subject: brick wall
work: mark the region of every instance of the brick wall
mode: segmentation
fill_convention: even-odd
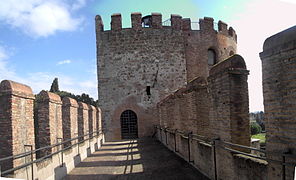
[[[209,97],[207,83],[205,78],[198,78],[193,81],[192,81],[191,85],[194,85],[193,89],[195,94],[196,108],[196,113],[197,119],[195,123],[196,123],[196,128],[195,133],[206,137],[210,137],[211,135],[210,123],[209,118],[209,113],[210,105],[209,103],[205,103],[203,102],[207,102],[210,100]]]
[[[266,124],[265,124],[267,136],[266,148],[268,152],[267,157],[273,160],[282,161],[282,154],[285,153],[296,156],[296,117],[295,105],[296,87],[296,76],[295,72],[296,64],[296,28],[295,26],[268,38],[264,41],[263,51],[260,55],[262,61],[263,79],[263,90],[265,115],[264,115]],[[282,179],[283,173],[281,164],[270,161],[268,165],[268,179]],[[286,175],[286,179],[294,179],[294,171],[295,167],[289,166],[285,167]],[[296,158],[286,157],[286,162],[296,162]]]
[[[97,110],[96,115],[97,116],[96,119],[96,123],[97,131],[102,129],[102,114],[100,113],[102,113],[100,108],[98,107],[95,109]],[[99,134],[99,133],[100,132],[96,133]]]
[[[204,140],[212,140],[218,138],[221,140],[243,145],[250,146],[249,117],[248,119],[249,109],[248,89],[247,80],[248,72],[243,58],[238,55],[233,55],[227,59],[218,63],[211,68],[208,79],[200,77],[191,81],[184,87],[178,90],[174,93],[168,96],[158,103],[159,121],[159,125],[172,129],[177,128],[186,135],[190,132],[197,134]],[[189,157],[188,153],[189,147],[191,152],[190,161],[194,160],[196,167],[213,179],[213,164],[212,160],[213,156],[211,145],[190,140],[188,147],[188,139],[178,135],[177,140],[177,152],[188,161]],[[233,155],[229,152],[221,148],[216,148],[217,162],[217,174],[220,179],[236,179],[237,175],[234,168],[238,165],[234,161]],[[170,136],[163,134],[162,139],[165,139],[165,145],[168,141],[168,147],[173,149],[174,139]],[[173,117],[174,113],[178,118],[176,119]],[[181,124],[176,127],[175,124]]]
[[[248,71],[246,70],[246,66],[244,61],[242,57],[238,55],[234,55],[228,59],[219,63],[213,67],[210,71],[210,75],[208,79],[211,102],[210,112],[211,110],[210,122],[212,126],[213,137],[221,138],[223,140],[243,145],[250,146],[249,118],[248,114],[249,110],[248,87],[247,80]]]
[[[63,132],[63,138],[64,140],[71,139],[78,136],[78,104],[76,100],[68,97],[64,97],[62,100],[63,106],[62,104],[62,108]],[[70,142],[66,144],[66,146],[70,145],[74,142]]]
[[[242,57],[238,55],[234,55],[226,60],[219,63],[210,70],[210,75],[208,79],[209,84],[210,98],[210,125],[212,132],[212,138],[218,138],[224,141],[226,141],[247,146],[250,146],[250,140],[249,117],[248,118],[249,111],[248,107],[249,107],[248,91],[247,78],[248,72],[244,61]],[[222,148],[218,148],[217,151],[218,176],[227,179],[232,179],[234,172],[234,167],[232,154]],[[230,168],[222,168],[227,166]],[[241,149],[239,150],[246,151]]]
[[[32,145],[34,149],[55,144],[59,141],[65,140],[76,137],[79,128],[82,127],[81,134],[87,134],[89,129],[88,117],[91,117],[91,121],[93,125],[93,131],[98,130],[102,127],[102,121],[100,108],[93,107],[81,102],[77,103],[75,99],[65,97],[62,102],[60,96],[47,91],[42,91],[35,98],[30,87],[13,81],[4,80],[0,84],[0,158],[19,154],[31,150],[31,148],[24,145]],[[29,155],[27,158],[20,158],[13,161],[10,159],[0,163],[1,169],[2,172],[8,169],[19,166],[32,160]],[[61,159],[57,160],[59,157],[51,156],[46,163],[41,162],[33,169],[38,171],[45,166],[50,166],[49,170],[57,168]],[[105,140],[101,133],[94,137],[93,137],[89,144],[92,152],[101,145],[99,144]],[[11,175],[21,178],[32,178],[25,172],[30,172],[31,166],[24,169],[16,171]],[[43,150],[37,153],[37,158],[56,151],[58,148]],[[72,155],[78,152],[73,153],[71,147],[64,157],[69,159],[67,163],[74,163]],[[81,144],[80,149],[84,159],[87,150],[82,150],[85,146]],[[68,164],[68,168],[74,168],[74,166]],[[77,123],[81,120],[82,126]],[[80,109],[80,114],[78,113],[78,109]],[[66,146],[71,145],[68,142]],[[52,157],[56,160],[51,160]],[[58,140],[57,138],[64,138]],[[33,157],[35,160],[35,153]],[[99,141],[93,141],[95,139]]]
[[[38,130],[37,137],[36,141],[37,141],[38,148],[55,144],[62,141],[63,137],[62,120],[62,102],[60,96],[57,95],[53,93],[46,91],[42,91],[38,94],[37,99],[37,118]],[[44,155],[49,154],[58,150],[58,147],[55,147],[55,148],[43,150],[40,152],[40,156]]]
[[[92,133],[96,131],[96,111],[97,111],[95,107],[91,105],[88,105],[88,109],[89,109],[88,113],[88,117],[89,121],[88,120],[89,128],[89,133]],[[89,137],[93,137],[94,134],[90,134]]]
[[[34,128],[33,109],[34,97],[31,88],[25,85],[13,81],[3,80],[0,85],[0,149],[0,158],[14,155],[28,151],[31,148],[26,148],[25,145],[31,145],[35,148],[34,135]],[[9,161],[0,162],[1,170],[3,171],[17,166],[25,162],[24,158],[12,161],[8,160]]]
[[[88,113],[89,108],[88,105],[82,102],[79,102],[78,105],[79,105],[78,110],[78,135],[81,136],[85,135],[89,133],[89,111]],[[84,136],[86,137],[80,137],[79,139],[80,141],[85,139],[88,137]]]

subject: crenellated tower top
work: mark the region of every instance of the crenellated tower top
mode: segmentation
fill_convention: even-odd
[[[228,25],[222,21],[218,21],[218,23],[215,23],[213,18],[207,17],[202,18],[197,22],[192,22],[190,18],[182,18],[182,16],[175,14],[171,14],[170,19],[163,21],[162,18],[162,14],[158,13],[153,13],[149,16],[148,14],[151,25],[149,26],[144,26],[142,14],[137,12],[131,14],[131,28],[122,28],[122,17],[120,13],[116,13],[111,16],[111,24],[110,22],[111,31],[119,31],[123,30],[128,29],[139,31],[145,28],[162,29],[166,29],[170,28],[174,30],[191,31],[216,32],[227,36],[232,37],[236,40],[237,36],[234,29],[231,27],[228,28]],[[102,19],[100,15],[97,15],[95,19],[96,19],[96,31],[104,31],[104,27]]]

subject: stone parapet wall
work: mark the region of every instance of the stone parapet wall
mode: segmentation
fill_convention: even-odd
[[[88,105],[82,102],[79,102],[78,105],[79,105],[78,110],[78,136],[82,136],[89,133],[90,132],[89,125],[89,109]],[[83,140],[88,137],[80,137],[79,140]]]
[[[37,102],[36,104],[38,113],[37,114],[36,120],[36,124],[38,128],[36,135],[37,139],[36,145],[37,143],[37,149],[41,147],[53,145],[58,143],[62,141],[63,137],[62,120],[62,102],[60,97],[56,94],[46,91],[41,91],[37,96]],[[39,157],[50,154],[58,150],[58,148],[56,147],[52,149],[47,149],[43,151],[39,152],[41,153]]]
[[[168,96],[158,103],[159,120],[159,124],[166,127],[181,129],[186,132],[192,132],[210,138],[219,138],[230,142],[249,146],[250,144],[249,132],[248,109],[249,104],[247,80],[248,71],[246,69],[245,63],[241,56],[235,55],[223,61],[222,61],[214,66],[210,71],[210,75],[207,79],[200,77],[189,82],[185,87],[178,90],[174,93]],[[176,124],[180,124],[180,126],[176,126]]]
[[[42,161],[34,163],[32,166],[28,166],[17,171],[13,175],[9,176],[11,177],[19,179],[24,179],[31,180],[29,179],[56,180],[64,180],[66,175],[68,174],[76,167],[85,159],[100,148],[104,142],[104,136],[102,132],[92,138],[89,143],[80,143],[73,146],[69,148],[62,153],[55,154],[50,157],[45,159]],[[32,167],[33,169],[33,175],[32,172]]]
[[[66,97],[61,100],[59,95],[46,91],[41,91],[35,98],[30,87],[13,81],[3,80],[0,85],[0,159],[6,157],[23,153],[46,146],[51,146],[64,141],[75,138],[79,135],[84,137],[84,139],[89,139],[89,143],[80,142],[79,146],[84,147],[88,145],[93,153],[94,147],[98,147],[98,143],[101,143],[102,138],[104,142],[104,136],[102,133],[102,126],[101,109],[81,102],[77,103],[74,99]],[[75,154],[90,152],[85,150],[80,149],[77,145],[78,140],[73,140],[61,145],[44,149],[33,154],[33,161],[37,158],[42,158],[48,155],[46,166],[57,167],[62,164],[57,164],[60,154],[53,156],[49,154],[57,152],[63,148],[69,148],[69,154],[73,154],[72,150],[76,148]],[[17,167],[32,160],[30,155],[26,157],[14,160],[10,159],[0,162],[1,169],[2,173],[9,169]],[[25,179],[32,174],[27,170],[32,167],[28,167],[15,171],[9,175],[12,177],[20,177]],[[74,155],[68,159],[73,163]],[[40,175],[41,179],[48,178]],[[87,135],[90,131],[91,136]],[[38,169],[38,165],[35,167]],[[54,171],[57,169],[51,169]]]
[[[97,111],[95,107],[91,105],[88,105],[88,109],[89,109],[88,113],[88,117],[89,133],[91,133],[90,135],[88,136],[92,137],[93,135],[92,133],[94,132],[97,130],[96,125],[97,127],[96,122],[97,114],[96,116]]]
[[[78,136],[78,104],[76,100],[68,97],[64,97],[62,101],[63,103],[62,108],[62,112],[63,126],[62,124],[63,130],[63,139],[66,140],[71,139]],[[72,142],[68,142],[70,143],[67,143],[67,146],[72,144]]]
[[[205,140],[209,140],[218,139],[229,142],[246,146],[250,146],[249,111],[248,87],[247,82],[248,71],[243,58],[238,55],[233,55],[227,59],[218,63],[211,68],[208,78],[200,77],[191,81],[184,87],[178,90],[174,93],[168,96],[158,103],[159,121],[159,125],[165,128],[176,129],[190,136],[190,133],[197,134]],[[198,168],[210,177],[214,175],[206,173],[213,169],[213,163],[205,163],[212,159],[211,150],[207,145],[200,143],[194,143],[190,141],[190,149],[188,149],[188,140],[181,135],[173,138],[167,133],[162,132],[162,142],[166,142],[167,146],[172,146],[174,140],[176,141],[179,154],[186,159],[192,160],[196,159]],[[227,168],[217,168],[217,177],[224,179],[236,179],[235,164],[232,154],[222,148],[216,149],[217,167],[229,167]],[[196,155],[189,156],[189,151],[194,151]],[[248,150],[235,148],[248,153]],[[174,104],[180,104],[176,107]],[[180,124],[178,127],[174,124]]]
[[[296,160],[296,106],[295,102],[296,96],[296,32],[296,26],[295,26],[288,29],[266,39],[264,43],[263,50],[260,54],[262,62],[264,109],[265,126],[267,134],[266,149],[270,152],[266,155],[270,160],[268,167],[268,179],[272,180],[275,179],[283,179],[292,180],[294,179]],[[294,163],[294,165],[287,165],[284,169],[281,163],[285,154],[286,154],[285,161],[287,162]]]
[[[212,132],[213,137],[217,138],[234,143],[243,145],[250,146],[249,110],[248,87],[247,81],[247,77],[249,73],[246,69],[245,63],[242,57],[238,55],[234,55],[229,58],[228,59],[217,64],[210,70],[210,75],[208,79],[208,83],[210,100],[210,121]]]
[[[33,106],[35,98],[32,91],[30,87],[13,81],[3,80],[0,85],[0,158],[19,154],[29,150],[25,145],[31,145],[35,147],[34,125],[33,112]],[[25,162],[24,158],[21,159],[4,161],[0,162],[1,171],[15,167]]]
[[[96,126],[97,130],[103,129],[102,128],[102,123],[103,125],[102,118],[102,112],[100,108],[98,107],[95,109],[97,110],[96,115]]]
[[[163,127],[156,127],[156,136],[159,141],[165,146],[192,165],[194,167],[210,179],[215,179],[228,180],[236,180],[240,179],[247,180],[267,180],[267,161],[254,158],[240,154],[232,153],[228,151],[220,151],[225,147],[220,140],[215,140],[216,144],[214,147],[214,141],[208,140],[203,137],[188,134],[180,131],[181,130],[176,131],[171,129],[167,129]],[[222,161],[226,161],[226,163],[221,164]],[[190,137],[188,140],[188,136]]]

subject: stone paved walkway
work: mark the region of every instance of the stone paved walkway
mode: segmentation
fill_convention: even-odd
[[[170,151],[160,143],[152,139],[145,139],[143,140],[136,140],[113,142],[106,142],[99,151],[97,151],[78,165],[75,169],[71,171],[69,175],[66,176],[65,180],[87,180],[98,179],[102,180],[109,179],[152,179],[157,180],[162,179],[201,180],[208,179],[205,177],[192,167],[185,161]]]

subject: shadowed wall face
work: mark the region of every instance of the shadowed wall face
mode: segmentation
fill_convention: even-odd
[[[25,152],[31,150],[24,146],[27,145],[31,145],[35,148],[34,135],[34,125],[33,112],[34,96],[32,92],[31,88],[25,85],[11,81],[5,80],[0,83],[0,159],[9,156],[14,155]],[[0,164],[2,171],[15,167],[25,162],[25,158],[23,158],[12,161],[10,160],[6,161],[2,161]]]
[[[296,26],[293,27],[268,38],[264,43],[263,50],[260,54],[263,70],[263,90],[265,115],[267,138],[266,147],[268,151],[277,154],[267,154],[267,157],[274,160],[282,161],[282,156],[280,155],[284,153],[296,155],[296,128],[296,110],[295,98],[296,96],[296,76],[295,72],[296,66]],[[281,165],[270,161],[268,165],[268,179],[282,179],[283,173]],[[286,179],[294,179],[294,167],[288,166],[285,168],[286,172]],[[296,159],[286,157],[286,162],[296,162]]]
[[[102,118],[101,109],[97,107],[96,108],[97,112],[96,113],[96,123],[97,121],[96,126],[97,124],[96,128],[97,126],[97,130],[102,130]],[[99,131],[97,135],[99,135],[100,132]]]
[[[96,108],[94,106],[90,105],[88,105],[89,110],[88,111],[88,121],[89,129],[89,133],[92,133],[96,131]],[[95,134],[90,134],[89,137],[93,137],[94,135]]]
[[[82,102],[79,102],[78,105],[79,105],[78,110],[78,135],[81,136],[85,135],[89,133],[89,114],[88,109],[89,111],[88,105]],[[88,137],[84,136],[86,137],[80,137],[79,139],[80,141],[85,139]]]

